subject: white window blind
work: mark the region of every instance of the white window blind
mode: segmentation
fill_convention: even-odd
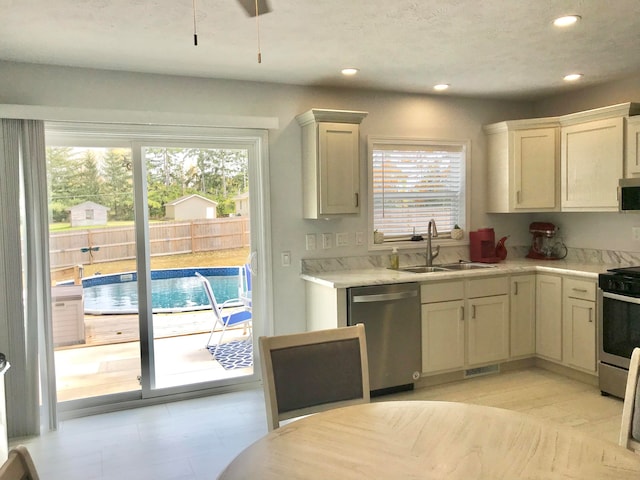
[[[466,146],[464,143],[416,141],[412,143],[372,143],[372,159],[373,225],[374,229],[384,233],[385,240],[405,240],[415,232],[424,235],[427,231],[427,226],[430,219],[434,219],[440,235],[448,235],[456,223],[464,227]]]

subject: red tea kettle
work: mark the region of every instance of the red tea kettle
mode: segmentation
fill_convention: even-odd
[[[496,246],[495,253],[496,257],[500,259],[501,260],[505,260],[507,256],[507,250],[505,246],[505,241],[507,240],[508,236],[504,236],[498,241]]]

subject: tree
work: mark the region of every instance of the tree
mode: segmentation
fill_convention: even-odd
[[[103,179],[102,188],[102,194],[104,205],[110,208],[109,214],[112,220],[134,220],[133,192],[132,188],[131,153],[129,149],[109,149],[104,157],[101,171]]]

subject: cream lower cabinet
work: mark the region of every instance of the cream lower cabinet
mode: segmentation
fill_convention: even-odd
[[[568,278],[564,278],[563,311],[563,361],[566,365],[592,373],[596,373],[596,326],[597,322],[596,297],[596,282]]]
[[[472,366],[507,360],[509,356],[509,315],[508,276],[468,280],[467,285],[468,324],[467,329],[467,365]]]
[[[509,315],[508,276],[433,283],[426,283],[421,286],[422,316],[422,360],[424,373],[431,373],[460,370],[466,367],[474,367],[507,360],[509,356]]]
[[[536,354],[547,359],[558,361],[562,361],[562,292],[561,277],[543,274],[536,275]]]
[[[429,283],[421,285],[422,345],[422,369],[424,373],[430,373],[463,369],[465,361],[465,340],[464,281],[453,281],[451,282]]]
[[[519,275],[517,276],[512,276],[510,280],[511,291],[510,296],[510,358],[516,358],[527,357],[535,354],[536,348],[535,340],[536,338],[536,275]]]

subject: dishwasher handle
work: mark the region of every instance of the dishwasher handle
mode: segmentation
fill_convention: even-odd
[[[353,296],[351,301],[354,303],[363,303],[380,302],[393,300],[397,300],[416,297],[418,294],[418,290],[414,290],[410,291],[401,292],[393,293],[374,294],[364,295],[357,295]]]

